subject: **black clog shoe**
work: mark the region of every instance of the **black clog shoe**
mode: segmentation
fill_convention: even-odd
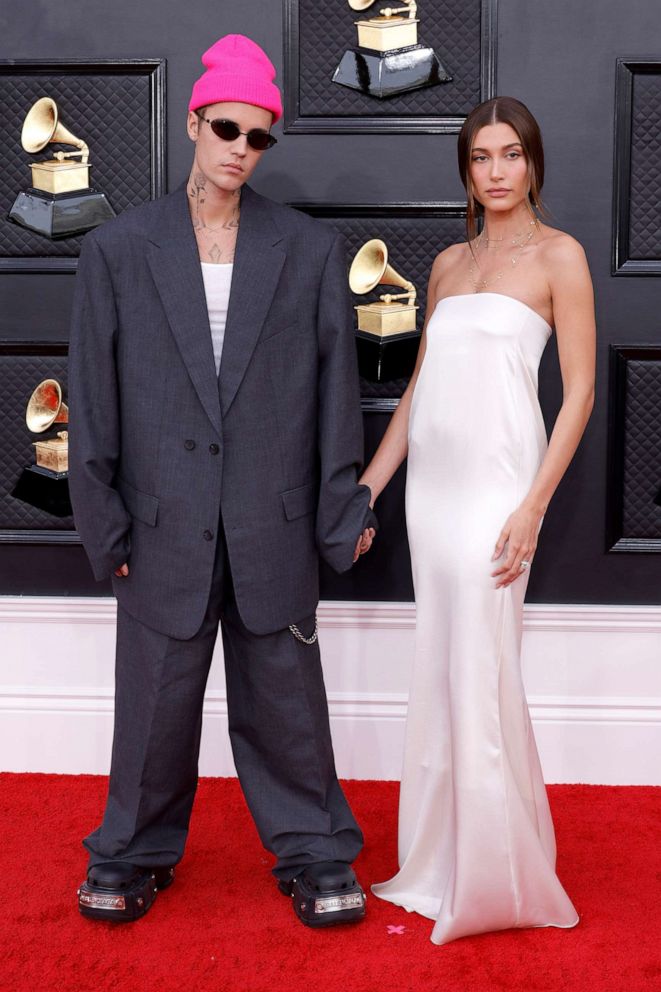
[[[109,862],[90,867],[86,880],[78,890],[79,910],[83,916],[98,920],[109,920],[115,922],[131,922],[140,918],[149,910],[158,892],[172,884],[175,871],[174,867],[142,867],[123,862]]]
[[[361,921],[365,916],[366,896],[357,879],[351,865],[341,862],[321,862],[308,865],[289,881],[282,880],[278,881],[278,887],[282,893],[291,897],[294,910],[298,918],[307,926],[317,928],[343,923]]]

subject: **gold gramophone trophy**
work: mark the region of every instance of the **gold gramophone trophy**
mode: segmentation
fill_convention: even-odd
[[[354,258],[349,273],[349,283],[353,294],[362,295],[382,284],[404,288],[402,293],[381,295],[379,301],[354,306],[358,316],[357,344],[359,371],[363,378],[377,383],[410,376],[415,365],[420,335],[416,328],[417,311],[415,286],[401,275],[388,263],[388,251],[385,241],[373,238],[361,247]]]
[[[74,145],[74,151],[56,151],[52,160],[31,162],[32,186],[19,193],[8,217],[22,226],[53,239],[80,234],[97,226],[116,215],[104,193],[92,189],[89,184],[89,149],[86,143],[74,135],[60,122],[56,102],[48,97],[42,97],[32,106],[24,121],[21,138],[22,148],[31,155],[40,152],[50,144]]]
[[[33,442],[36,452],[36,463],[24,469],[11,495],[58,517],[69,516],[72,511],[69,495],[68,480],[68,431],[60,431],[53,437]],[[35,388],[28,403],[26,414],[26,425],[32,433],[41,434],[55,424],[67,424],[69,420],[68,406],[63,402],[61,385],[54,379],[45,379]]]
[[[417,0],[404,0],[405,6],[385,7],[375,17],[355,21],[358,35],[358,46],[347,50],[333,76],[334,82],[380,99],[443,82],[451,81],[451,77],[444,68],[433,49],[418,42]],[[351,10],[362,11],[370,7],[376,0],[348,0]]]

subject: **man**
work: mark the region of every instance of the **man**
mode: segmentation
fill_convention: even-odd
[[[239,779],[263,843],[276,857],[275,876],[300,917],[312,926],[361,918],[365,899],[350,866],[363,840],[336,778],[317,640],[318,552],[339,572],[369,548],[374,532],[369,489],[356,483],[362,448],[358,387],[344,255],[339,237],[318,221],[259,196],[245,184],[273,139],[268,129],[282,114],[273,66],[260,48],[242,35],[221,37],[202,57],[207,70],[194,86],[187,123],[196,154],[188,182],[172,194],[123,214],[85,237],[78,273],[70,349],[70,482],[76,522],[97,580],[111,574],[118,602],[115,729],[109,791],[103,823],[84,842],[90,854],[88,877],[79,890],[80,911],[91,918],[130,920],[148,911],[157,890],[170,884],[184,848],[196,785],[204,688],[220,621],[224,645],[230,735]]]

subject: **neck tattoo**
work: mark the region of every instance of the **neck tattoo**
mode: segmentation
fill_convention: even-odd
[[[210,207],[208,193],[207,179],[202,172],[196,170],[191,177],[188,187],[192,223],[198,243],[202,261],[210,261],[216,264],[233,262],[234,258],[240,217],[240,189],[233,192],[229,215],[214,224],[210,223],[208,214]]]
[[[216,226],[210,224],[206,216],[208,209],[205,205],[208,199],[207,188],[207,180],[203,173],[195,172],[189,184],[188,193],[191,204],[192,223],[196,233],[205,231],[215,233],[224,231],[233,232],[235,237],[239,226],[240,208],[240,189],[235,191],[232,195],[231,213]]]

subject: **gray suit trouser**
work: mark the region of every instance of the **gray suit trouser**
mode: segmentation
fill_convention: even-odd
[[[240,782],[263,845],[278,858],[273,873],[286,880],[294,876],[301,865],[325,860],[353,861],[362,846],[362,836],[337,780],[331,743],[327,704],[318,646],[301,643],[287,630],[261,636],[250,633],[242,623],[234,600],[225,543],[220,529],[209,604],[201,628],[193,638],[181,641],[146,627],[119,607],[117,625],[115,722],[109,790],[103,824],[83,841],[90,854],[90,866],[114,860],[147,866],[175,865],[183,854],[197,782],[203,699],[219,623],[223,636],[230,740]],[[313,630],[314,616],[300,621],[298,626],[307,637]]]

